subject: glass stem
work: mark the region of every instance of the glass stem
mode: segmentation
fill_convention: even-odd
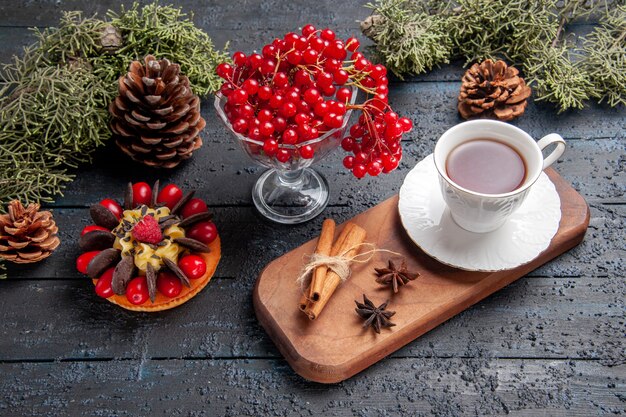
[[[300,169],[298,170],[291,171],[287,171],[275,170],[278,178],[278,185],[283,187],[296,188],[300,186],[302,182],[304,170]]]

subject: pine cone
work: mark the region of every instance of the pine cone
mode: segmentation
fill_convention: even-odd
[[[111,129],[121,150],[135,160],[150,166],[172,168],[191,156],[193,151],[201,147],[202,143],[199,133],[206,124],[200,113],[200,99],[192,93],[188,78],[180,73],[180,66],[165,59],[159,61],[149,54],[145,59],[145,66],[138,61],[133,61],[130,65],[128,74],[119,78],[119,95],[108,107],[112,116]]]
[[[458,99],[458,110],[461,116],[466,119],[474,117],[494,117],[500,120],[507,121],[519,116],[524,113],[531,90],[522,78],[518,76],[519,71],[501,60],[494,63],[491,59],[487,59],[480,64],[476,63],[469,68],[463,76],[461,89]]]
[[[100,41],[103,50],[109,54],[113,54],[121,47],[123,43],[123,39],[121,33],[115,26],[108,24],[102,30]]]
[[[0,258],[17,263],[30,263],[37,262],[49,256],[59,246],[60,241],[57,235],[58,229],[50,211],[39,211],[41,205],[32,203],[25,208],[20,201],[15,200],[8,204],[8,214],[0,215]]]

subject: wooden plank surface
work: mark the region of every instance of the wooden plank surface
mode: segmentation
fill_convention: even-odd
[[[611,415],[623,413],[626,365],[607,367],[596,361],[558,360],[512,360],[480,357],[476,358],[397,358],[375,365],[361,376],[333,386],[309,383],[298,377],[281,360],[158,360],[143,358],[120,361],[0,364],[0,373],[13,377],[0,379],[0,388],[4,394],[0,411],[7,415],[70,416],[141,416],[146,415],[183,416],[384,416],[393,417],[416,416],[502,415],[523,417],[587,417],[593,415]]]
[[[11,270],[13,279],[0,283],[0,415],[349,415],[372,416],[419,415],[455,416],[460,415],[580,416],[626,413],[624,328],[626,307],[625,254],[626,182],[624,178],[626,118],[624,108],[613,109],[592,104],[586,109],[557,115],[549,105],[533,103],[516,124],[537,137],[556,130],[569,140],[569,149],[556,168],[590,203],[592,216],[585,242],[412,343],[359,376],[331,388],[306,382],[290,370],[254,318],[251,305],[252,278],[270,261],[316,236],[321,218],[301,226],[285,227],[264,222],[251,207],[250,188],[260,173],[233,145],[212,111],[212,103],[203,102],[203,113],[209,125],[204,135],[205,144],[193,160],[173,172],[161,173],[129,164],[112,147],[99,151],[93,166],[82,167],[79,177],[54,206],[63,241],[59,252],[42,264]],[[89,283],[72,270],[77,251],[74,241],[88,218],[85,207],[105,196],[120,194],[126,181],[158,178],[196,187],[212,207],[224,239],[224,255],[215,282],[183,308],[156,316],[132,315],[94,297]],[[324,212],[341,222],[395,194],[410,167],[431,151],[439,134],[460,121],[454,108],[462,70],[460,62],[430,73],[391,83],[390,100],[399,112],[410,115],[417,126],[405,144],[407,151],[399,171],[383,178],[356,182],[339,168],[339,153],[318,166],[331,184],[331,206]],[[259,49],[263,43],[306,23],[339,27],[341,35],[358,34],[357,20],[370,14],[361,1],[308,0],[248,2],[179,0],[170,2],[196,12],[195,22],[212,36],[219,47],[231,39],[231,51]],[[0,5],[0,63],[34,39],[26,27],[55,25],[63,10],[84,10],[87,15],[118,7],[118,2],[4,0]]]

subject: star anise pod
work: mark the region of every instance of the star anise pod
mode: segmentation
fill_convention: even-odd
[[[388,328],[396,325],[389,320],[395,313],[395,311],[387,311],[386,308],[388,304],[389,300],[377,307],[370,301],[364,293],[363,295],[364,304],[355,300],[357,307],[355,310],[359,316],[366,320],[363,325],[364,328],[372,325],[376,333],[380,333],[381,326],[382,327]]]
[[[375,268],[377,275],[376,281],[382,285],[388,285],[392,287],[394,293],[398,292],[400,286],[405,285],[409,282],[417,278],[420,274],[407,271],[406,261],[403,258],[401,267],[398,269],[392,260],[388,260],[388,268]]]

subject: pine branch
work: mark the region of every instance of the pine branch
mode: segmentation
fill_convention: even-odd
[[[131,61],[152,53],[179,63],[197,94],[206,95],[218,89],[220,82],[214,70],[216,64],[229,59],[225,51],[216,51],[210,38],[193,24],[191,18],[178,9],[153,3],[143,7],[136,3],[129,9],[117,14],[109,12],[110,21],[82,16],[82,12],[65,12],[57,27],[35,32],[37,41],[25,50],[23,55],[2,67],[0,86],[0,204],[16,197],[25,202],[40,201],[51,202],[53,196],[61,195],[64,188],[74,177],[66,171],[89,161],[95,149],[103,145],[110,138],[108,105],[117,93],[117,79],[126,72]],[[117,26],[123,33],[122,45],[117,51],[105,49],[102,42],[103,30],[111,25]]]
[[[364,30],[365,35],[374,40],[379,58],[397,74],[428,72],[436,64],[455,58],[464,58],[467,64],[488,58],[505,59],[512,65],[520,66],[525,76],[533,87],[535,99],[553,102],[560,112],[572,108],[582,108],[591,96],[614,106],[624,102],[625,77],[624,26],[626,21],[623,4],[614,7],[604,24],[593,32],[584,43],[583,51],[578,50],[566,41],[568,23],[582,19],[601,10],[608,12],[607,1],[589,0],[465,0],[438,2],[427,0],[379,0],[367,6],[375,10],[368,20],[372,24]],[[416,26],[427,29],[431,24],[435,29],[428,32],[443,36],[435,40],[412,28]],[[431,41],[438,44],[433,51],[427,47]],[[579,57],[581,51],[586,57],[582,61]]]

